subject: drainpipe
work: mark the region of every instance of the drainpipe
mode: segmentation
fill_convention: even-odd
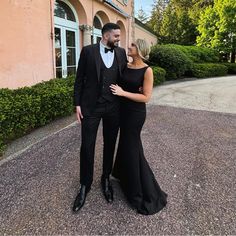
[[[54,1],[55,0],[50,0],[50,12],[51,28],[50,36],[51,38],[52,52],[53,72],[53,77],[56,77],[56,73],[55,70],[56,66],[55,61],[55,54],[54,45],[55,47],[54,42],[54,3],[53,5]]]

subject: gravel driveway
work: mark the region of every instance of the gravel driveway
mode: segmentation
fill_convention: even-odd
[[[148,109],[147,119],[142,134],[143,145],[146,157],[160,185],[168,195],[168,206],[157,215],[149,216],[138,215],[128,204],[117,182],[113,180],[115,202],[111,205],[107,204],[102,194],[100,186],[102,151],[102,138],[100,126],[96,147],[94,182],[85,205],[77,216],[71,212],[71,207],[79,187],[79,163],[80,127],[71,117],[66,126],[62,121],[60,129],[56,122],[14,142],[4,159],[0,161],[0,235],[122,235],[201,235],[236,235],[236,132],[235,85],[236,78],[227,77],[224,83],[220,77],[215,81],[220,86],[215,90],[212,102],[209,100],[213,90],[210,84],[212,79],[205,80],[189,81],[161,86],[154,89],[154,95]]]

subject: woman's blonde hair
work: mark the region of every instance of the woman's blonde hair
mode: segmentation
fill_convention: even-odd
[[[148,60],[150,51],[148,43],[147,44],[146,40],[142,39],[138,39],[135,41],[135,45],[137,48],[139,56],[144,60]]]

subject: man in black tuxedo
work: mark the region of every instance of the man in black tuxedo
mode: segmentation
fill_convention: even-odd
[[[111,23],[106,23],[102,29],[102,38],[100,43],[83,47],[80,55],[74,88],[74,97],[78,122],[81,123],[82,140],[80,152],[80,189],[73,206],[73,211],[78,212],[85,203],[86,196],[90,189],[93,180],[94,158],[95,145],[98,127],[101,119],[103,123],[103,140],[104,144],[103,155],[103,173],[101,179],[102,189],[107,202],[111,203],[113,200],[113,191],[109,177],[112,171],[114,152],[119,126],[119,101],[117,96],[113,95],[109,86],[118,83],[122,72],[126,65],[127,61],[125,49],[118,47],[120,39],[120,28],[117,24]]]

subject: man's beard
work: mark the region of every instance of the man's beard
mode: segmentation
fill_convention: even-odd
[[[108,45],[111,49],[112,48],[118,47],[118,44],[119,42],[108,41],[107,43],[107,47]]]

